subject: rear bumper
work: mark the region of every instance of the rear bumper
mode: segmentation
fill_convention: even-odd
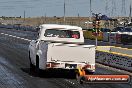
[[[48,62],[46,65],[46,69],[68,69],[66,70],[70,69],[68,70],[73,69],[83,68],[83,69],[92,73],[96,72],[95,71],[95,64],[90,64],[82,63],[68,62]]]

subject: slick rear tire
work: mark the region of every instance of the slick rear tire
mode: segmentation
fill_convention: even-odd
[[[83,76],[79,76],[77,80],[77,81],[79,84],[83,84],[85,80],[85,79]]]
[[[84,76],[80,76],[77,72],[76,77],[76,79],[79,84],[83,84],[85,80],[85,77]]]

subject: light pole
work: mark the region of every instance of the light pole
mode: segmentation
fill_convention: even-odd
[[[25,15],[26,13],[24,9],[24,11],[24,23],[25,21]]]
[[[131,14],[132,10],[131,3],[130,1],[130,6],[129,10],[130,8],[129,19],[130,24],[131,22]]]
[[[91,8],[92,4],[91,6],[92,2],[91,0],[90,1],[90,22],[91,20],[91,15],[92,11]]]
[[[80,16],[78,12],[78,26],[80,26]]]
[[[64,19],[64,25],[65,23],[65,0],[64,1],[64,16],[63,21]]]

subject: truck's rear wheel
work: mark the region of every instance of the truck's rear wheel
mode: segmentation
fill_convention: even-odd
[[[85,77],[85,73],[83,74],[80,73],[78,69],[76,72],[76,79],[79,84],[83,84],[86,80]]]
[[[79,74],[76,74],[76,79],[79,84],[83,84],[85,80],[84,76],[80,76]]]
[[[39,70],[40,72],[39,65],[39,56],[36,56],[36,63],[35,70],[36,76],[39,76]]]

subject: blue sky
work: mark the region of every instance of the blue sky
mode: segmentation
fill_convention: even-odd
[[[24,10],[26,13],[26,17],[31,17],[44,16],[46,14],[48,16],[63,16],[63,10],[64,0],[0,0],[0,16],[23,16]],[[122,12],[122,0],[92,0],[92,12],[95,13],[100,13],[105,14],[109,16],[129,16],[129,9],[130,3],[132,0],[124,0],[125,2],[125,11],[123,10]],[[90,16],[90,9],[89,11],[90,3],[89,5],[90,0],[65,0],[66,2],[66,16],[77,16],[79,12],[80,17],[81,16]],[[106,9],[106,2],[108,2],[107,5],[107,12]],[[112,2],[112,1],[116,3],[115,4],[113,3]],[[113,6],[113,10],[112,12],[112,8]],[[126,10],[126,15],[125,13]]]

